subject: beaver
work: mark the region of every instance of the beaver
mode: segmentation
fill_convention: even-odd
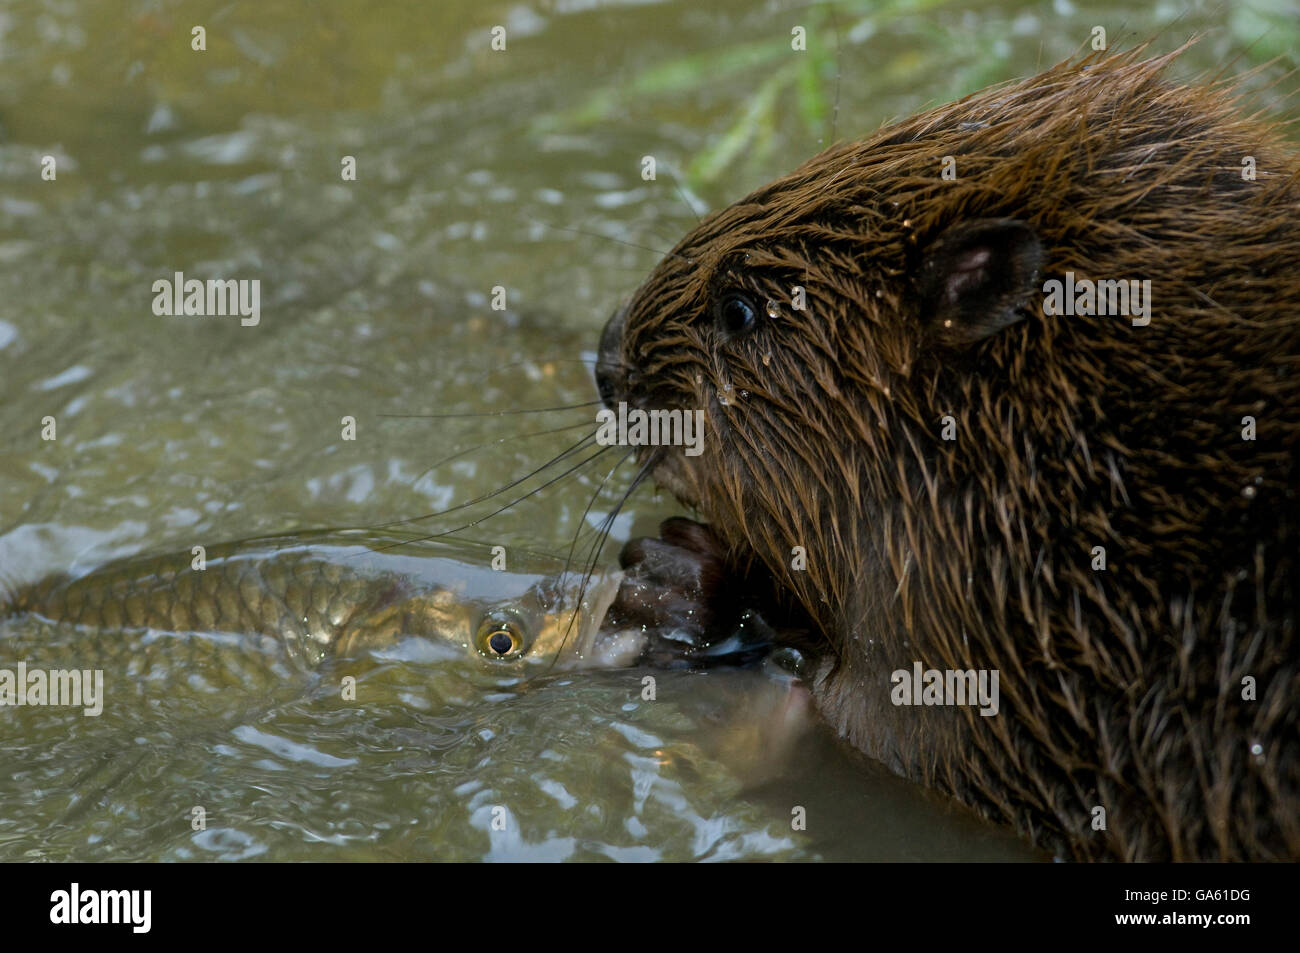
[[[1232,84],[1179,85],[1166,76],[1177,52],[1150,58],[1142,48],[1070,59],[1032,78],[977,93],[836,146],[704,221],[679,242],[602,332],[596,382],[609,407],[704,409],[704,452],[693,457],[663,446],[639,450],[659,483],[702,514],[738,566],[753,557],[812,617],[826,644],[809,677],[817,709],[850,744],[921,784],[945,791],[1065,859],[1300,859],[1300,674],[1296,638],[1296,460],[1300,437],[1300,161],[1275,124],[1246,114]],[[931,673],[995,674],[996,705],[981,708],[928,689]]]

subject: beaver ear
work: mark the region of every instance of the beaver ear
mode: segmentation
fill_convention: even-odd
[[[937,341],[954,346],[975,343],[1024,318],[1023,303],[1034,292],[1043,255],[1038,235],[1029,225],[1014,219],[984,219],[962,223],[946,230],[930,248],[923,263],[920,288],[926,325]]]

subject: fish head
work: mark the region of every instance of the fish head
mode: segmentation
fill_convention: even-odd
[[[640,658],[647,639],[641,628],[607,632],[600,626],[621,585],[623,574],[619,569],[582,574],[563,571],[549,574],[495,573],[488,576],[465,570],[455,582],[449,583],[445,572],[436,584],[412,584],[408,578],[385,588],[384,596],[350,619],[335,648],[340,656],[394,644],[411,636],[431,642],[505,672],[540,666],[557,671],[631,666]]]
[[[634,664],[642,654],[646,638],[640,631],[604,631],[600,625],[622,582],[621,570],[586,574],[564,573],[538,580],[521,596],[484,607],[470,641],[473,652],[495,664],[545,664],[557,670],[622,667]]]

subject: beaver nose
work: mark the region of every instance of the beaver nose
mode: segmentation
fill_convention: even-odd
[[[616,406],[622,388],[623,378],[621,348],[626,307],[621,307],[611,316],[602,333],[599,345],[595,373],[596,382],[601,399],[608,406],[612,408]]]

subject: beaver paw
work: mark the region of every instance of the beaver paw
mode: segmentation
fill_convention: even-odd
[[[698,667],[719,663],[736,664],[760,658],[770,646],[770,630],[748,610],[743,598],[754,590],[745,572],[727,564],[725,547],[708,526],[676,516],[661,523],[659,538],[642,537],[628,542],[619,555],[625,576],[617,597],[607,612],[601,628],[608,631],[638,628],[648,637],[641,661],[664,667]]]

